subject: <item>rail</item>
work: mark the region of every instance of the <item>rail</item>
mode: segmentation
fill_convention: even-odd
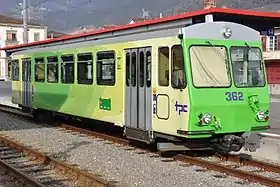
[[[85,186],[92,187],[90,186],[99,187],[114,187],[116,182],[112,181],[107,181],[97,176],[91,175],[77,168],[62,162],[41,153],[28,147],[22,145],[14,141],[13,141],[6,137],[2,136],[0,136],[0,141],[4,143],[4,144],[21,152],[27,154],[31,157],[35,158],[36,160],[44,163],[44,165],[52,166],[57,172],[62,173],[64,177],[65,176],[70,179],[75,180],[81,183]]]
[[[34,187],[44,187],[44,185],[35,180],[33,177],[26,175],[22,172],[9,164],[4,161],[0,159],[0,167],[1,169],[5,169],[9,174],[10,175],[14,176],[15,178],[19,178],[20,181],[27,186]]]

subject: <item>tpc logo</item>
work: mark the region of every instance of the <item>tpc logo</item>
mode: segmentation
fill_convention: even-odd
[[[188,112],[187,109],[188,106],[183,104],[178,104],[178,101],[176,101],[175,108],[176,108],[176,112],[178,112],[180,116],[181,112]]]

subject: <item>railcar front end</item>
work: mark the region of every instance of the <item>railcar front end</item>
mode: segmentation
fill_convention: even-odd
[[[211,146],[226,151],[239,151],[243,146],[246,150],[253,151],[260,147],[260,138],[258,133],[268,129],[269,111],[269,92],[266,77],[264,61],[263,61],[261,44],[259,32],[245,26],[238,24],[226,22],[210,22],[183,28],[179,36],[182,40],[188,85],[190,105],[188,126],[184,129],[178,129],[177,133],[185,136],[190,139],[196,139],[205,138],[209,140]]]

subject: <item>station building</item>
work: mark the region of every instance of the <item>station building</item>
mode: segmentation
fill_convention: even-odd
[[[13,46],[3,47],[0,50],[5,52],[7,56],[17,51],[34,48],[38,46],[46,46],[83,40],[95,39],[104,34],[113,34],[117,31],[133,30],[137,31],[143,29],[153,29],[166,28],[172,26],[185,26],[190,24],[203,23],[209,17],[215,21],[226,21],[233,22],[245,25],[259,31],[262,35],[261,37],[267,71],[267,76],[271,94],[280,96],[280,13],[254,11],[225,8],[215,8],[210,7],[210,8],[197,11],[184,13],[182,14],[138,22],[120,26],[112,27],[105,29],[70,35],[52,39]]]
[[[5,47],[12,46],[20,44],[23,44],[23,33],[22,20],[9,17],[2,15],[0,15],[0,45],[2,48]],[[29,27],[28,36],[30,42],[39,41],[41,41],[47,39],[47,26],[42,25],[38,24],[29,23]],[[8,72],[7,57],[4,51],[0,51],[0,81],[7,80],[8,78]]]

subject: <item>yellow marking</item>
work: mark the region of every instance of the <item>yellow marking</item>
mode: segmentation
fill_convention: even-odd
[[[156,94],[157,90],[156,92],[156,88],[153,88],[153,94]]]

